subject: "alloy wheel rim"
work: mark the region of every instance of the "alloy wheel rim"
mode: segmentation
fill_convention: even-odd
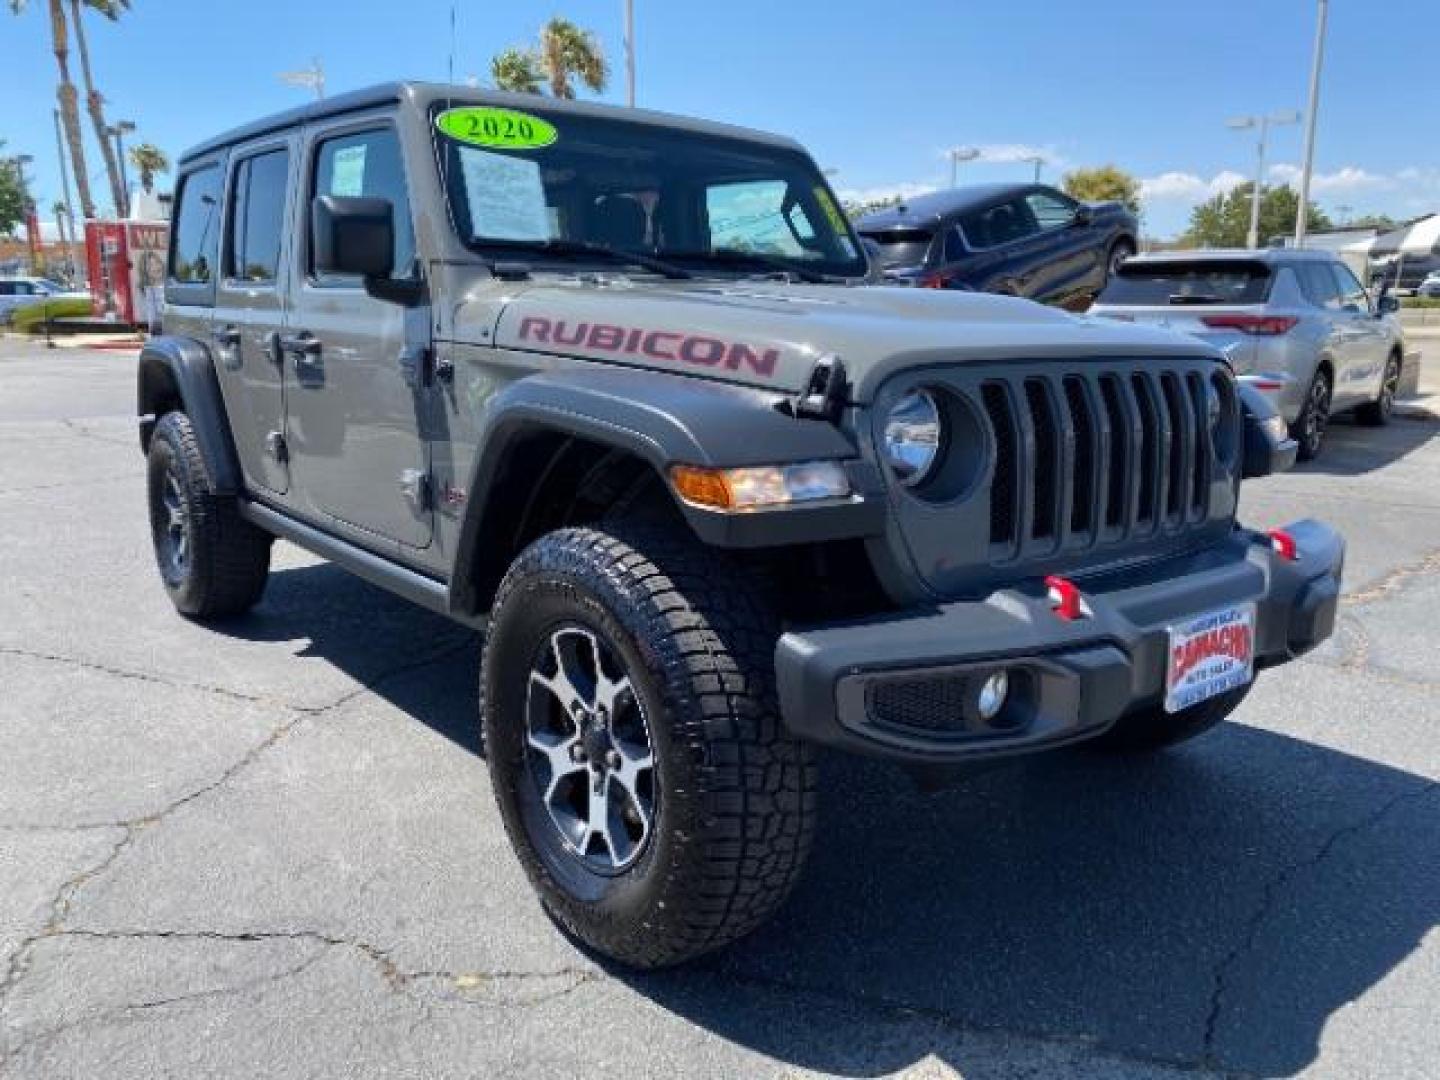
[[[173,571],[182,575],[188,567],[189,553],[188,516],[181,488],[173,469],[168,469],[165,474],[161,496],[162,507],[166,516],[162,524],[166,557]]]
[[[1392,357],[1387,363],[1386,371],[1381,390],[1380,407],[1382,414],[1387,415],[1391,412],[1397,394],[1400,375],[1399,366]]]
[[[1307,411],[1306,430],[1307,440],[1312,447],[1318,446],[1323,436],[1328,416],[1328,405],[1329,395],[1328,384],[1322,379],[1317,379],[1312,388],[1310,406]]]
[[[525,752],[529,771],[551,826],[555,829],[566,851],[587,868],[601,875],[621,874],[639,859],[653,835],[658,810],[653,746],[645,712],[618,652],[590,629],[572,623],[552,631],[531,665],[527,686]]]

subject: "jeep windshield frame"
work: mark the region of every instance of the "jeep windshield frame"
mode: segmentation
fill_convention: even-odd
[[[452,226],[464,246],[486,257],[523,257],[531,269],[624,268],[626,255],[665,262],[699,277],[733,278],[781,275],[804,281],[859,281],[870,269],[859,239],[813,160],[797,149],[665,125],[547,110],[542,106],[524,111],[556,129],[553,142],[529,148],[476,145],[450,136],[432,120],[431,131]]]

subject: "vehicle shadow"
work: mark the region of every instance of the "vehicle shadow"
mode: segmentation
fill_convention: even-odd
[[[1270,1075],[1290,1075],[1313,1062],[1326,1021],[1397,967],[1440,920],[1440,784],[1414,774],[1280,734],[1232,723],[1182,748],[1148,758],[1115,758],[1077,749],[1022,761],[928,796],[889,766],[836,756],[824,759],[821,826],[810,866],[794,897],[770,925],[726,951],[671,972],[611,972],[649,1000],[717,1036],[794,1066],[852,1076],[879,1076],[937,1056],[972,1078],[1000,1074],[993,1052],[970,1054],[967,1034],[1032,1035],[1048,1046],[1096,1047],[1136,1059]],[[472,753],[480,751],[474,708],[478,652],[471,634],[326,564],[276,571],[261,608],[225,631],[259,640],[311,639],[306,654],[325,658],[413,717]],[[428,664],[424,678],[375,677],[377,660],[418,643],[457,649],[452,662]]]
[[[1295,464],[1293,472],[1342,476],[1359,476],[1381,469],[1418,450],[1440,435],[1440,421],[1418,418],[1398,417],[1385,427],[1377,428],[1360,425],[1352,417],[1342,415],[1333,419],[1326,433],[1319,457],[1312,461]]]
[[[849,1075],[882,1075],[954,1050],[964,1031],[993,1031],[1098,1047],[1135,1058],[1272,1075],[1290,1075],[1313,1061],[1325,1022],[1401,962],[1440,921],[1440,799],[1433,781],[1275,733],[1231,723],[1188,747],[1148,759],[1115,759],[1077,749],[989,773],[948,792],[926,797],[889,769],[851,760],[827,760],[823,825],[805,881],[777,920],[734,949],[679,972],[620,976],[656,1002],[715,1033],[797,1066]],[[985,1076],[985,1062],[950,1062],[966,1077]]]

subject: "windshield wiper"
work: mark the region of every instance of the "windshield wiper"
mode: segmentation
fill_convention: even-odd
[[[1223,297],[1212,294],[1195,294],[1172,294],[1168,299],[1168,304],[1177,306],[1192,305],[1221,304],[1225,302]]]
[[[721,248],[707,251],[669,252],[674,257],[701,260],[724,265],[760,267],[773,272],[790,276],[809,283],[826,283],[831,280],[825,275],[814,270],[796,265],[785,259],[754,252],[730,248]]]
[[[621,265],[642,267],[670,279],[688,279],[694,276],[690,271],[666,261],[641,253],[624,250],[597,243],[568,239],[552,239],[541,241],[479,239],[476,245],[484,247],[501,247],[552,255],[583,255],[600,257]]]

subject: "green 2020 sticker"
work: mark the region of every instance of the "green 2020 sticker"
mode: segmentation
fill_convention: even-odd
[[[436,117],[436,126],[444,134],[461,142],[478,146],[518,150],[539,149],[550,145],[556,141],[558,134],[554,126],[547,121],[526,113],[497,107],[458,107],[446,110]]]

